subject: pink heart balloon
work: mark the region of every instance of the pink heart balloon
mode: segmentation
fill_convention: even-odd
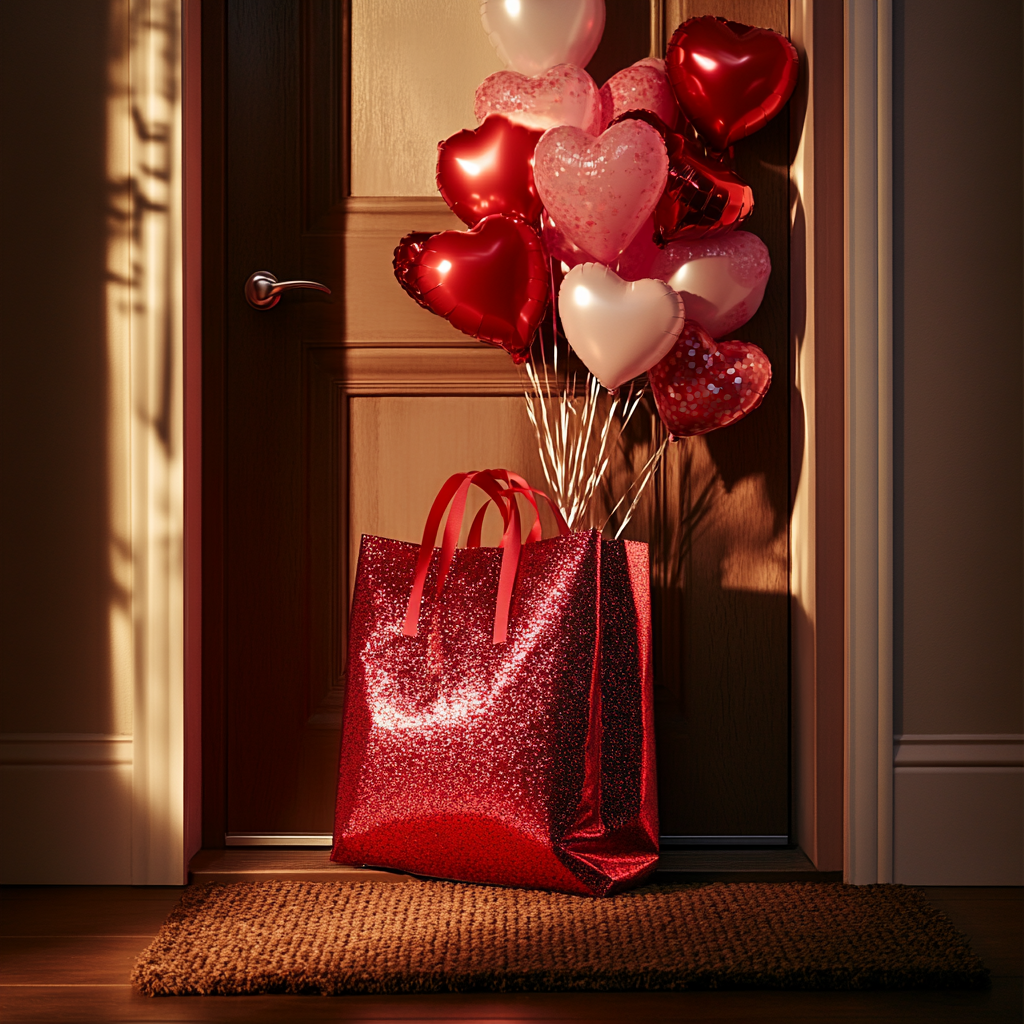
[[[652,215],[642,226],[628,246],[620,255],[614,266],[617,273],[626,280],[631,281],[655,277],[650,271],[654,262],[661,254],[661,250],[654,241],[654,219]]]
[[[600,130],[601,106],[599,90],[591,77],[580,66],[561,64],[533,79],[513,71],[501,71],[487,77],[476,90],[474,108],[476,119],[482,123],[489,114],[501,114],[511,121],[531,129],[543,131],[556,126],[571,125],[595,136]]]
[[[645,58],[612,76],[600,90],[602,102],[602,130],[608,127],[615,118],[630,110],[645,109],[655,113],[670,129],[675,126],[678,115],[678,107],[667,76],[665,61],[657,58]]]
[[[559,288],[558,309],[566,338],[574,351],[604,387],[613,390],[660,362],[672,349],[684,325],[684,304],[679,295],[663,282],[649,279],[628,283],[605,265],[586,263],[570,269]]]
[[[686,242],[672,242],[655,257],[649,269],[649,276],[663,280],[683,295],[689,319],[696,320],[714,339],[726,336],[751,319],[760,306],[771,271],[769,251],[758,237],[746,231],[735,231],[727,234]]]
[[[545,248],[549,256],[563,265],[562,270],[566,272],[573,267],[586,262],[594,262],[594,257],[582,250],[566,237],[552,217],[545,212],[542,216],[542,236]]]
[[[662,252],[653,240],[654,224],[652,215],[645,223],[615,262],[613,268],[619,276],[628,281],[634,281],[654,276],[649,272],[654,260]],[[568,239],[551,217],[545,213],[542,219],[542,232],[545,248],[549,255],[561,263],[564,272],[584,262],[596,262],[593,256],[581,249]]]
[[[656,129],[641,121],[627,119],[594,138],[576,127],[557,127],[546,132],[537,143],[534,159],[534,183],[548,213],[569,240],[602,263],[611,263],[628,246],[657,205],[667,181],[668,159],[664,142]]]
[[[503,64],[529,77],[538,75],[559,64],[570,63],[584,68],[599,46],[605,23],[605,0],[481,0],[480,13],[483,27]]]

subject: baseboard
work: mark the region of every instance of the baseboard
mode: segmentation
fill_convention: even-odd
[[[915,734],[896,737],[894,783],[894,881],[918,885],[992,886],[1024,884],[1024,736],[1016,734]]]
[[[132,880],[131,859],[132,788],[132,741],[130,736],[94,734],[1,734],[0,739],[0,819],[4,824],[0,840],[0,884],[130,884]]]

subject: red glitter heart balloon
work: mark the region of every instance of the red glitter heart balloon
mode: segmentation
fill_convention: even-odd
[[[674,438],[704,434],[729,425],[744,417],[760,404],[771,383],[771,365],[765,353],[755,345],[739,341],[715,342],[697,321],[686,319],[682,333],[667,356],[647,372],[659,414]]]
[[[489,115],[478,129],[461,131],[438,144],[437,187],[446,203],[459,218],[471,226],[490,214],[518,214],[532,224],[536,223],[542,208],[533,180],[533,154],[537,142],[543,133],[513,123],[502,115]]]
[[[643,120],[657,129],[664,139],[669,159],[669,168],[666,186],[654,213],[654,240],[660,245],[682,240],[689,241],[735,229],[753,213],[754,201],[752,188],[722,161],[706,154],[698,143],[667,127],[655,114],[642,110],[624,113],[613,124],[625,119]]]
[[[547,305],[550,283],[547,260],[537,233],[519,218],[498,214],[485,217],[470,231],[447,231],[436,234],[413,233],[404,237],[394,252],[395,278],[419,304],[448,320],[455,328],[482,341],[504,348],[517,364],[524,361]]]
[[[752,27],[716,17],[706,16],[687,20],[677,28],[668,46],[666,57],[669,78],[681,109],[704,137],[719,151],[759,129],[776,115],[792,94],[797,79],[798,57],[795,47],[785,37],[771,30]]]

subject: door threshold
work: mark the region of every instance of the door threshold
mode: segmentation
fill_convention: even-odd
[[[247,882],[273,880],[354,882],[361,881],[406,882],[413,876],[394,871],[339,865],[330,861],[328,850],[252,846],[202,850],[190,861],[189,872],[190,882]],[[651,883],[701,882],[842,882],[842,871],[819,871],[800,849],[736,850],[701,850],[664,850]]]

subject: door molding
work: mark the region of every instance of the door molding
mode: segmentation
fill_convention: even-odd
[[[893,472],[892,467],[892,98],[891,0],[846,0],[846,362],[847,366],[846,453],[847,668],[846,675],[845,879],[860,885],[893,880],[892,541]]]
[[[891,316],[889,257],[889,77],[889,3],[849,0],[844,13],[847,117],[842,137],[846,145],[846,456],[846,609],[842,616],[846,631],[845,756],[845,862],[848,881],[867,882],[891,877],[892,846],[891,605]],[[185,353],[196,357],[185,371],[186,466],[185,603],[185,715],[190,724],[189,701],[203,696],[205,725],[215,733],[218,693],[201,690],[202,664],[215,668],[221,646],[209,620],[205,640],[199,635],[201,593],[216,594],[221,569],[209,559],[202,566],[198,523],[187,512],[199,498],[199,480],[216,492],[220,466],[198,466],[200,329],[188,312],[198,300],[198,285],[185,297]],[[209,294],[202,304],[202,324],[208,339],[203,366],[205,390],[220,385],[216,371],[222,339],[222,301],[217,292],[223,241],[198,232],[187,204],[184,231],[186,290],[199,272],[199,252],[206,258],[202,274]],[[205,147],[202,178],[208,189],[205,216],[217,220],[220,198],[215,187],[222,157],[217,139],[222,99],[203,97],[201,134]],[[212,69],[218,61],[220,16],[213,10],[203,13],[204,61]],[[830,731],[819,727],[812,753],[819,777],[806,785],[820,788],[822,774],[839,776],[828,764]],[[198,718],[179,737],[185,773],[198,770]],[[199,0],[185,0],[185,52],[198,53]],[[185,98],[184,140],[197,139],[195,106]],[[199,789],[186,782],[185,817],[189,822],[198,811]],[[217,552],[220,523],[204,521],[207,552]],[[186,178],[190,203],[197,203],[198,188],[186,147]],[[811,26],[811,0],[792,0],[791,11],[804,10],[804,26]],[[203,806],[203,820],[210,826],[222,808]],[[218,780],[203,779],[206,799],[218,789]],[[819,657],[815,686],[833,686],[833,680],[822,680]],[[223,83],[203,78],[211,97]],[[808,290],[808,319],[813,309],[813,290]],[[856,121],[849,116],[854,103],[859,113]],[[187,871],[188,849],[180,870]],[[870,105],[870,125],[864,107]]]

